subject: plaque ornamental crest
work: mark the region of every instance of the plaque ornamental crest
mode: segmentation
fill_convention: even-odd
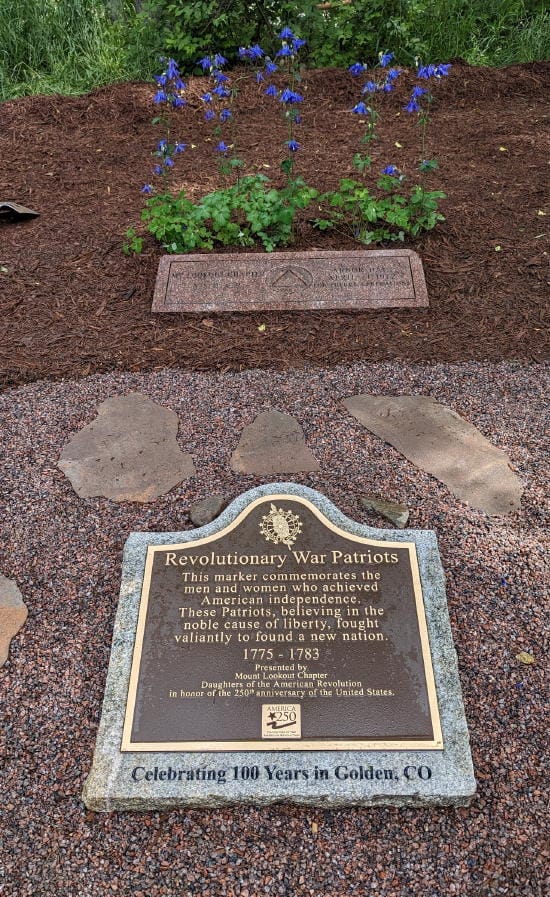
[[[260,531],[266,540],[275,544],[284,544],[289,548],[293,545],[302,529],[302,523],[299,516],[293,513],[289,510],[285,511],[271,503],[270,512],[262,517],[260,524]]]

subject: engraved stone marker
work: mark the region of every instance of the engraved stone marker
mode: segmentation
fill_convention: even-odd
[[[198,530],[176,533],[133,533],[126,544],[122,586],[102,715],[92,770],[84,790],[85,805],[94,810],[213,806],[236,802],[267,803],[282,800],[320,805],[387,804],[465,804],[476,791],[435,534],[429,532],[374,530],[347,519],[321,494],[293,483],[261,486],[237,498],[216,521]]]
[[[287,252],[265,254],[209,254],[165,255],[160,260],[152,308],[152,312],[191,312],[326,309],[371,309],[391,307],[423,307],[429,304],[421,260],[412,250],[395,250],[317,251],[295,253]]]

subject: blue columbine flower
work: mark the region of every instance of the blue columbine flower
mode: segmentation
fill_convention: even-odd
[[[257,44],[247,48],[243,47],[239,48],[238,52],[241,59],[261,59],[265,54],[262,48]]]
[[[367,81],[363,88],[362,93],[375,93],[379,88],[379,87],[375,82],[368,80],[370,81]]]
[[[153,173],[156,175],[161,175],[163,170],[161,165],[155,165],[153,168]]]
[[[388,165],[383,169],[382,174],[390,176],[396,176],[400,173],[397,167],[391,164],[389,165]]]
[[[157,76],[156,75],[154,79],[159,87],[161,87],[165,86],[167,81],[167,77],[166,73]]]
[[[200,99],[204,101],[206,103],[211,103],[213,98],[211,93],[209,92],[208,92],[200,96]]]
[[[141,189],[141,193],[147,194],[151,194],[153,191],[153,186],[150,184],[145,184]]]
[[[186,101],[181,97],[177,96],[173,96],[171,100],[171,104],[173,108],[179,108],[185,105],[186,105]]]
[[[215,113],[213,109],[207,109],[204,115],[204,120],[206,121],[210,121],[215,118]]]
[[[280,98],[280,102],[286,104],[299,103],[303,101],[303,96],[293,91],[289,88],[286,88],[281,94]]]
[[[211,57],[207,56],[204,57],[198,61],[198,65],[205,71],[209,70],[212,66],[212,61]]]
[[[272,74],[278,70],[278,66],[273,62],[271,60],[267,60],[264,67],[267,74]]]
[[[186,84],[180,79],[182,78],[176,78],[174,82],[174,85],[175,89],[182,91],[186,90]]]
[[[290,152],[295,152],[299,150],[300,149],[300,145],[296,140],[292,139],[287,141],[286,140],[286,145],[288,148]]]
[[[232,115],[231,111],[228,109],[223,109],[220,114],[220,120],[223,122],[227,121]]]
[[[394,81],[401,74],[401,70],[397,68],[392,68],[388,70],[386,77],[388,81]]]
[[[212,73],[212,76],[218,84],[224,83],[229,81],[229,77],[224,73],[218,70],[214,70]]]
[[[186,149],[187,145],[187,144],[180,142],[176,142],[174,149],[174,152],[177,154],[181,153]]]
[[[212,93],[222,98],[226,98],[231,96],[231,91],[222,85],[218,84],[213,88]]]
[[[428,92],[426,89],[419,86],[415,86],[412,91],[411,97],[416,99],[419,98]]]
[[[448,64],[439,64],[436,68],[436,77],[444,77],[449,75],[449,71],[452,66],[449,62]]]
[[[293,56],[293,50],[288,44],[284,44],[281,48],[276,54],[276,58],[279,57],[289,57]]]
[[[179,69],[177,64],[174,59],[170,58],[167,63],[166,72],[168,78],[173,79],[177,78],[179,75]]]
[[[295,52],[299,51],[302,47],[306,45],[306,41],[304,39],[296,38],[293,41],[293,51]]]
[[[403,107],[406,112],[412,113],[420,111],[420,107],[416,100],[412,96],[411,98],[405,107]]]
[[[267,87],[265,91],[264,90],[265,95],[276,97],[278,95],[278,91],[274,84],[272,84]]]
[[[386,53],[382,53],[379,55],[380,65],[382,67],[387,67],[394,57],[394,53],[388,52]]]
[[[295,39],[295,35],[289,27],[284,27],[281,31],[278,36],[282,40],[291,40]]]
[[[265,79],[263,74],[261,71],[257,71],[256,74],[256,81],[258,84],[263,82]]]
[[[163,152],[164,152],[167,147],[168,143],[166,139],[162,138],[159,142],[157,146],[157,151],[162,153]]]
[[[227,60],[223,55],[219,54],[215,54],[213,60],[214,65],[218,67],[220,67],[226,64]]]
[[[354,76],[360,76],[363,72],[367,70],[367,65],[357,62],[350,66],[347,70]]]
[[[364,102],[360,102],[355,105],[351,111],[356,114],[369,115],[369,110]]]
[[[153,98],[153,102],[157,104],[161,104],[167,101],[167,95],[165,91],[164,90],[160,90],[155,93],[155,94]]]
[[[167,156],[164,160],[164,165],[168,168],[173,168],[174,166],[174,162],[172,158]]]
[[[427,79],[431,77],[435,74],[435,68],[433,65],[429,66],[425,65],[420,65],[417,69],[417,78],[423,78]]]
[[[215,148],[216,152],[226,153],[229,149],[230,148],[224,141],[220,141],[216,147]]]

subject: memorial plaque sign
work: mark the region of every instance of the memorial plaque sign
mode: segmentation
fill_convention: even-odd
[[[411,249],[387,250],[280,252],[265,254],[209,254],[165,255],[160,260],[152,308],[152,312],[190,312],[327,309],[372,309],[390,307],[421,307],[429,305],[421,260]]]
[[[123,583],[102,719],[92,773],[85,788],[85,802],[93,809],[119,809],[284,800],[315,803],[465,803],[475,788],[434,534],[415,531],[375,531],[344,518],[324,497],[304,487],[285,484],[260,487],[237,499],[217,521],[197,531],[175,534],[133,534],[127,542]]]

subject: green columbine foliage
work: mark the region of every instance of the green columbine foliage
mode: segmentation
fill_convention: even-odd
[[[224,68],[229,60],[221,54],[203,57],[198,63],[209,78],[209,87],[201,96],[204,118],[212,127],[212,144],[225,185],[194,202],[182,190],[175,196],[169,188],[176,159],[188,146],[174,136],[174,111],[185,105],[186,88],[174,59],[164,60],[165,69],[156,79],[154,102],[160,109],[152,123],[162,126],[164,134],[154,150],[153,178],[161,179],[158,191],[152,182],[145,184],[141,191],[148,196],[142,214],[142,222],[169,253],[182,253],[222,246],[251,247],[259,242],[267,252],[292,243],[296,214],[313,204],[322,213],[309,221],[318,230],[336,229],[363,244],[403,240],[434,228],[443,218],[437,207],[445,193],[426,188],[426,177],[438,166],[434,159],[425,159],[426,132],[432,96],[429,84],[447,75],[450,65],[417,65],[415,85],[404,111],[416,117],[420,130],[421,152],[417,182],[408,187],[406,175],[393,164],[386,165],[373,180],[370,174],[380,115],[377,104],[381,94],[392,92],[403,70],[392,65],[393,53],[380,53],[378,66],[368,69],[368,78],[361,88],[361,98],[351,111],[365,127],[362,142],[368,151],[355,154],[353,162],[362,179],[341,179],[338,189],[323,194],[294,173],[296,157],[301,148],[300,135],[302,95],[300,91],[299,54],[306,42],[286,27],[279,32],[280,47],[272,60],[257,43],[239,50],[239,58],[250,65],[250,76],[275,104],[286,124],[287,132],[281,169],[285,184],[278,188],[264,173],[242,175],[243,164],[232,139],[236,86]],[[127,253],[140,253],[144,243],[134,227],[129,229],[123,249]],[[356,62],[349,70],[352,77],[366,76],[367,66]]]
[[[324,217],[314,219],[313,225],[321,230],[336,229],[364,244],[379,243],[390,241],[403,241],[406,236],[417,237],[421,232],[433,229],[439,221],[444,221],[444,216],[438,212],[438,201],[446,196],[442,191],[428,191],[416,184],[407,195],[399,192],[399,179],[384,176],[378,180],[377,186],[383,195],[375,195],[363,184],[350,179],[342,179],[338,190],[324,194],[318,199],[324,206]]]
[[[444,217],[438,210],[439,200],[446,198],[444,192],[426,189],[425,177],[438,167],[435,159],[425,159],[426,135],[432,98],[429,84],[448,75],[449,65],[418,65],[416,72],[417,81],[403,111],[416,116],[420,130],[421,158],[418,166],[420,183],[408,188],[406,175],[393,164],[385,165],[375,183],[376,190],[362,182],[347,178],[341,180],[338,189],[319,196],[317,200],[324,216],[314,219],[313,225],[321,230],[333,229],[338,230],[364,244],[404,240],[406,236],[416,237],[424,231],[432,230]],[[362,142],[368,149],[378,138],[378,123],[380,117],[377,100],[383,94],[393,92],[402,70],[392,64],[394,54],[381,52],[378,67],[367,70],[367,65],[355,62],[348,70],[353,77],[368,77],[361,90],[362,99],[351,110],[365,124]],[[353,165],[363,176],[370,171],[373,163],[371,152],[354,154]]]
[[[305,208],[317,193],[299,178],[292,180],[282,189],[274,189],[265,175],[259,174],[244,177],[231,186],[208,194],[196,203],[192,203],[183,192],[176,196],[165,194],[155,196],[147,201],[142,217],[148,229],[170,253],[183,253],[201,249],[213,249],[217,245],[250,247],[259,241],[268,252],[291,241],[294,220],[297,210]]]

